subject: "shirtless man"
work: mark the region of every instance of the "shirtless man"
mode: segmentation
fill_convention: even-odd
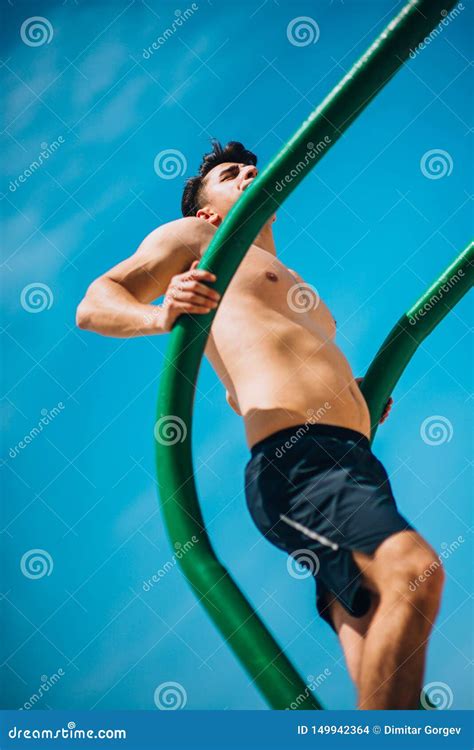
[[[135,253],[92,283],[77,311],[78,326],[107,336],[128,337],[168,333],[181,313],[204,315],[216,312],[205,352],[226,388],[228,402],[244,420],[251,456],[246,468],[246,501],[254,523],[269,541],[292,556],[303,559],[317,581],[317,610],[337,633],[358,695],[359,709],[397,709],[418,708],[428,639],[439,607],[444,575],[435,552],[398,512],[385,469],[372,453],[368,441],[370,422],[367,406],[344,355],[335,343],[335,322],[326,306],[295,272],[277,259],[271,220],[264,226],[239,267],[220,304],[212,273],[196,268],[215,231],[256,175],[256,156],[234,141],[223,148],[215,141],[212,152],[204,157],[199,174],[186,182],[182,204],[183,218],[160,227],[147,236]],[[420,586],[409,584],[427,569],[433,572]],[[150,304],[164,295],[163,305]]]

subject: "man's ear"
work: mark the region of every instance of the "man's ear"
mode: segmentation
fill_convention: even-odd
[[[218,213],[213,209],[209,206],[205,206],[199,209],[196,214],[197,218],[203,219],[209,223],[213,226],[217,227],[222,223],[222,219]]]
[[[228,391],[226,389],[226,398],[227,402],[232,409],[240,416],[242,416],[242,414],[237,404]]]

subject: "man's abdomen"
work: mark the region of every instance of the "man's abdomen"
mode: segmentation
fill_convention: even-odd
[[[324,332],[313,326],[309,327],[292,324],[289,320],[258,316],[252,326],[248,320],[246,325],[233,319],[231,331],[229,325],[214,334],[214,345],[208,353],[213,364],[217,364],[212,356],[212,349],[218,347],[220,363],[216,370],[237,402],[245,423],[247,439],[250,446],[280,429],[306,423],[332,424],[352,429],[369,436],[370,420],[367,406],[353,375],[347,359],[332,340],[324,337]]]

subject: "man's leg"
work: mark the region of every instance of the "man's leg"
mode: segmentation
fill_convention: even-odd
[[[403,531],[388,538],[380,545],[372,557],[355,551],[352,555],[362,572],[368,588],[375,588],[379,595],[380,602],[369,625],[364,639],[358,676],[359,709],[414,709],[418,707],[423,678],[427,640],[439,607],[444,575],[438,558],[430,546],[415,531]],[[429,568],[431,574],[417,585],[409,587]]]
[[[375,612],[378,604],[378,596],[373,594],[373,600],[369,611],[363,617],[352,617],[336,598],[332,598],[329,604],[330,615],[342,647],[348,671],[353,682],[358,686],[364,645],[365,641],[365,637]]]

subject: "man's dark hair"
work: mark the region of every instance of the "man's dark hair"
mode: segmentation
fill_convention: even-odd
[[[183,216],[195,216],[202,204],[204,188],[204,180],[207,174],[216,166],[222,163],[229,162],[257,165],[257,156],[245,148],[242,143],[233,141],[229,142],[223,147],[219,141],[212,139],[212,151],[204,155],[197,175],[188,179],[185,184],[182,198],[181,207]]]

